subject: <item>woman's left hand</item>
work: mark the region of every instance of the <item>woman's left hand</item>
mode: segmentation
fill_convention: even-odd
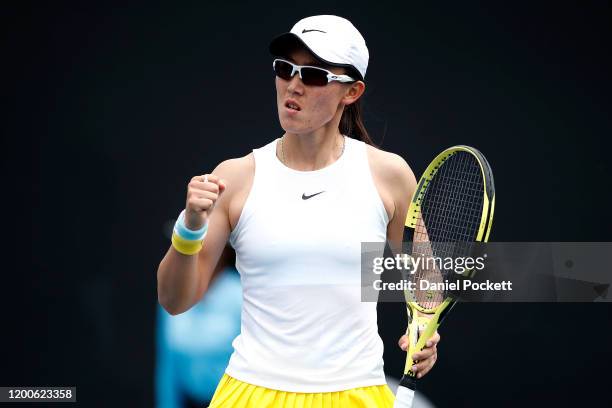
[[[426,343],[425,347],[420,351],[413,354],[413,360],[418,361],[418,363],[412,365],[412,371],[416,374],[417,378],[421,378],[432,369],[437,359],[437,345],[440,340],[440,336],[437,330]],[[406,351],[409,343],[407,335],[404,335],[399,339],[398,344],[403,351]]]

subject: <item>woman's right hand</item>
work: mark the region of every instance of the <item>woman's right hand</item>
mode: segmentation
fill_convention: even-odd
[[[206,174],[193,177],[188,185],[187,193],[185,217],[185,224],[188,229],[193,230],[197,230],[203,227],[211,213],[216,202],[225,189],[225,182],[212,174]]]

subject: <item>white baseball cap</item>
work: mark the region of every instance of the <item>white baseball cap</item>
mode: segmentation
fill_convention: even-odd
[[[355,69],[355,73],[360,75],[360,81],[365,78],[369,57],[369,53],[364,38],[351,22],[346,19],[332,15],[320,15],[303,18],[294,25],[290,32],[282,34],[272,40],[269,49],[273,56],[286,56],[287,52],[298,44],[303,46],[322,62],[329,65]]]

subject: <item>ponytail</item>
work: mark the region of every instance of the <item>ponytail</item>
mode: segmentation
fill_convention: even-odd
[[[361,104],[361,99],[359,99],[352,104],[345,106],[340,122],[339,127],[340,133],[360,140],[369,145],[376,146],[366,130],[363,120],[363,116]]]

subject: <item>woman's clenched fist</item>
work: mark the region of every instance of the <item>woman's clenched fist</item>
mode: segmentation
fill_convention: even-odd
[[[203,227],[213,208],[220,195],[225,189],[225,182],[212,174],[206,174],[193,177],[189,182],[187,192],[185,218],[185,226],[191,230],[197,230]]]

